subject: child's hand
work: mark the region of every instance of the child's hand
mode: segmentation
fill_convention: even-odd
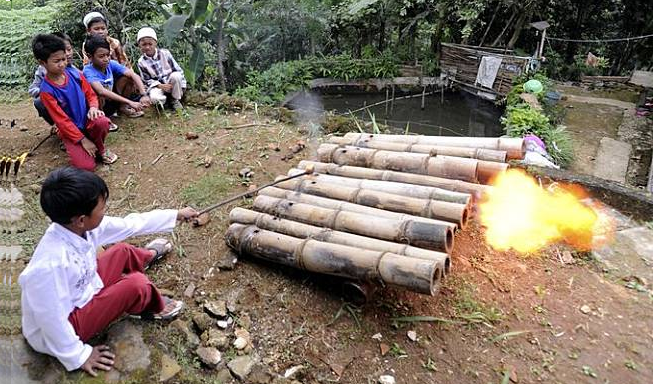
[[[107,371],[111,370],[114,363],[115,355],[111,353],[109,347],[105,345],[100,345],[93,348],[93,350],[91,354],[84,364],[80,368],[85,371],[93,377],[97,377],[96,369]]]
[[[187,222],[197,217],[199,213],[194,209],[190,207],[186,207],[184,208],[183,208],[178,211],[177,220]]]
[[[91,141],[88,138],[84,137],[81,142],[81,144],[84,149],[91,157],[95,158],[96,154],[98,150],[95,144]]]
[[[94,107],[91,107],[88,112],[87,116],[89,120],[94,120],[97,118],[105,115],[104,112]]]
[[[157,87],[167,93],[173,92],[172,91],[172,87],[173,88],[172,84],[158,84]]]
[[[144,107],[146,108],[152,105],[151,100],[149,96],[147,95],[145,95],[140,98],[140,102],[143,106]]]

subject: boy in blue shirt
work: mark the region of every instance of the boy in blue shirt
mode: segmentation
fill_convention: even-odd
[[[110,46],[106,39],[99,36],[90,36],[83,45],[90,60],[89,64],[85,65],[83,71],[85,76],[98,96],[102,108],[107,115],[111,115],[118,110],[123,114],[129,117],[139,117],[143,115],[143,109],[149,107],[151,102],[139,75],[116,61],[110,59]],[[133,85],[125,88],[129,93],[121,94],[114,92],[114,86],[118,79],[124,76]],[[138,91],[137,95],[130,94],[132,89]]]

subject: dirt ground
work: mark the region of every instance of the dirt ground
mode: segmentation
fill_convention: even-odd
[[[572,264],[561,263],[562,246],[554,246],[537,255],[493,251],[483,240],[483,230],[476,223],[456,235],[451,272],[437,296],[431,297],[389,288],[378,292],[368,304],[358,307],[341,300],[337,279],[319,277],[241,257],[233,270],[218,268],[230,254],[223,240],[229,209],[244,201],[214,212],[211,223],[199,229],[180,227],[175,231],[175,252],[148,272],[157,285],[181,297],[188,284],[196,284],[195,301],[186,299],[188,307],[181,318],[190,320],[205,298],[228,298],[236,303],[239,321],[248,326],[263,368],[281,374],[288,368],[303,365],[296,378],[302,383],[375,383],[382,374],[394,375],[398,383],[653,383],[653,295],[632,290],[606,272],[588,254],[576,254]],[[117,119],[121,131],[110,134],[109,145],[121,158],[114,166],[101,166],[96,172],[108,181],[111,193],[108,214],[117,215],[157,208],[179,207],[189,204],[199,207],[244,190],[252,183],[260,185],[285,172],[301,159],[313,156],[310,147],[288,161],[281,160],[302,136],[298,127],[252,111],[235,113],[189,108],[184,115],[152,116],[135,120]],[[38,182],[52,169],[67,162],[55,139],[49,139],[28,161],[18,183],[32,208],[29,229],[21,238],[26,248],[34,244],[47,224],[37,212]],[[168,325],[147,323],[144,336],[154,355],[170,354],[183,369],[170,383],[215,383],[216,372],[201,365],[191,349],[170,335]],[[37,117],[28,101],[15,105],[0,106],[1,119],[18,119],[18,126],[11,132],[1,125],[0,153],[17,154],[34,146],[49,130]],[[158,381],[160,362],[155,358],[150,371],[125,382],[142,383]],[[82,375],[57,373],[60,382],[93,382]],[[255,175],[246,181],[237,175],[242,167],[250,167]],[[266,123],[266,126],[224,129],[253,122]],[[222,351],[226,361],[236,355],[235,349]],[[198,139],[186,140],[186,132],[197,132]],[[407,331],[416,331],[416,342],[407,338]],[[209,168],[203,166],[209,156],[212,160]],[[46,369],[62,372],[55,364]]]

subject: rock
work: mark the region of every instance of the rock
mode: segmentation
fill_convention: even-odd
[[[379,377],[378,382],[380,384],[395,384],[396,381],[394,377],[389,375],[383,375]]]
[[[227,316],[227,312],[226,305],[225,301],[220,300],[208,302],[204,304],[204,309],[212,316],[218,318],[223,319]]]
[[[258,188],[259,187],[255,184],[250,184],[247,189],[248,192],[253,192],[257,190]]]
[[[251,344],[251,338],[249,333],[247,330],[240,328],[242,329],[237,329],[234,333],[236,337],[236,339],[233,344],[236,349],[241,350]]]
[[[193,297],[196,287],[194,283],[191,282],[187,287],[183,293],[184,297],[189,298],[189,299]]]
[[[298,365],[290,368],[285,371],[283,376],[286,378],[290,378],[294,377],[297,373],[303,369],[304,369],[304,366],[302,365]]]
[[[236,349],[241,350],[245,348],[248,344],[247,340],[241,337],[237,337],[233,344]]]
[[[234,379],[229,370],[225,368],[219,371],[215,378],[215,383],[223,384],[227,384],[235,382],[234,381]]]
[[[233,251],[229,251],[220,257],[219,257],[215,265],[221,270],[233,270],[238,261],[238,257]]]
[[[382,356],[385,356],[390,350],[390,349],[389,345],[385,344],[386,343],[382,343],[378,346],[380,347],[380,352]]]
[[[245,167],[241,169],[238,174],[240,178],[251,178],[254,174],[254,173],[250,167]]]
[[[191,132],[187,132],[185,135],[186,139],[189,140],[194,140],[199,138],[199,135],[197,133]]]
[[[210,368],[215,369],[221,360],[221,353],[216,348],[210,347],[200,347],[196,349],[196,353],[202,362]]]
[[[227,365],[233,376],[240,380],[244,380],[251,372],[256,362],[256,361],[253,357],[249,355],[241,356],[235,358],[227,364]]]
[[[414,342],[417,341],[417,334],[416,332],[411,330],[412,331],[408,331],[407,334],[408,339]]]
[[[580,307],[580,311],[584,314],[588,314],[591,313],[591,308],[587,305],[583,305]]]
[[[218,329],[214,329],[213,328],[205,332],[206,336],[206,345],[210,347],[214,347],[220,349],[224,349],[228,348],[229,344],[229,338],[227,334],[223,331]]]
[[[214,324],[214,319],[209,316],[208,314],[204,313],[201,313],[194,315],[192,320],[195,325],[200,332],[203,332],[211,328]]]
[[[192,348],[199,346],[200,342],[199,338],[190,328],[188,324],[180,319],[175,319],[177,320],[172,321],[169,326],[174,330],[178,331],[185,339],[188,344]]]
[[[242,313],[238,318],[238,324],[243,328],[247,330],[251,329],[252,321],[248,313]]]
[[[382,337],[381,333],[376,333],[376,334],[372,336],[372,339],[380,341],[382,338]]]
[[[169,356],[165,354],[161,356],[161,369],[159,381],[164,382],[170,379],[180,372],[181,368],[177,362]]]
[[[213,157],[209,155],[206,155],[203,160],[203,164],[205,168],[209,168],[212,164],[213,160]]]
[[[142,336],[143,330],[140,324],[135,324],[129,321],[122,321],[117,323],[109,329],[107,337],[107,343],[116,356],[114,366],[116,370],[123,374],[128,374],[138,370],[144,370],[148,368],[151,362],[149,348],[145,343]]]
[[[566,250],[562,252],[562,262],[565,264],[573,264],[575,261],[570,251]]]
[[[219,328],[224,329],[228,328],[229,324],[229,322],[225,320],[216,321]]]
[[[210,214],[207,212],[201,214],[192,220],[192,223],[193,227],[197,227],[204,226],[210,222]]]
[[[159,292],[162,296],[174,297],[175,295],[176,294],[172,291],[168,289],[162,288],[158,288]]]
[[[257,364],[252,370],[250,374],[247,379],[247,382],[253,384],[270,384],[274,378],[274,376],[265,365]]]

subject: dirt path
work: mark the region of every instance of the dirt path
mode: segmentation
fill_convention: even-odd
[[[243,382],[260,383],[290,383],[290,379],[272,379],[271,374],[283,374],[287,368],[302,366],[294,378],[301,383],[375,383],[382,374],[394,375],[398,383],[503,383],[506,371],[514,383],[653,383],[653,296],[627,288],[584,254],[575,254],[574,264],[562,264],[559,259],[564,247],[553,247],[538,255],[527,256],[491,250],[483,240],[483,229],[474,224],[456,237],[452,273],[435,298],[387,288],[364,307],[355,307],[340,300],[338,279],[319,277],[242,257],[232,270],[229,252],[222,239],[230,206],[216,212],[208,225],[200,229],[181,227],[175,233],[175,253],[148,272],[157,285],[181,298],[191,282],[197,288],[182,319],[192,325],[191,318],[202,311],[199,304],[208,299],[225,299],[233,303],[236,322],[249,330],[258,362],[251,377]],[[121,130],[110,136],[109,144],[121,157],[117,164],[97,170],[108,182],[111,192],[109,214],[117,215],[160,207],[201,206],[283,174],[301,159],[313,156],[310,148],[288,161],[281,160],[301,135],[299,127],[279,122],[275,117],[248,112],[214,112],[191,108],[186,115],[118,121]],[[172,357],[182,370],[169,383],[213,383],[224,371],[224,364],[213,370],[202,365],[187,342],[175,335],[171,326],[146,323],[143,336],[152,353],[151,367],[128,378],[129,383],[158,382],[162,355]],[[47,224],[38,213],[38,181],[54,167],[65,164],[65,156],[52,139],[27,162],[24,177],[19,184],[33,210],[30,227],[19,239],[26,247],[34,244]],[[0,107],[2,119],[19,118],[20,126],[12,132],[2,131],[0,153],[17,153],[33,144],[47,132],[28,103]],[[95,382],[79,374],[64,374],[56,363],[27,365],[31,377],[52,382]],[[222,127],[256,122],[269,125],[228,131]],[[232,361],[240,352],[232,347],[223,348],[223,361]],[[252,179],[240,179],[237,172],[246,165],[254,170]],[[197,132],[199,139],[186,140],[185,132]],[[406,337],[408,330],[417,332],[415,342]],[[427,321],[413,322],[415,316],[430,316]],[[212,160],[209,168],[203,166],[209,156]]]
[[[634,109],[635,107],[634,103],[608,98],[591,97],[585,96],[567,95],[568,101],[576,103],[581,103],[599,105],[604,105],[611,106],[624,109]]]

